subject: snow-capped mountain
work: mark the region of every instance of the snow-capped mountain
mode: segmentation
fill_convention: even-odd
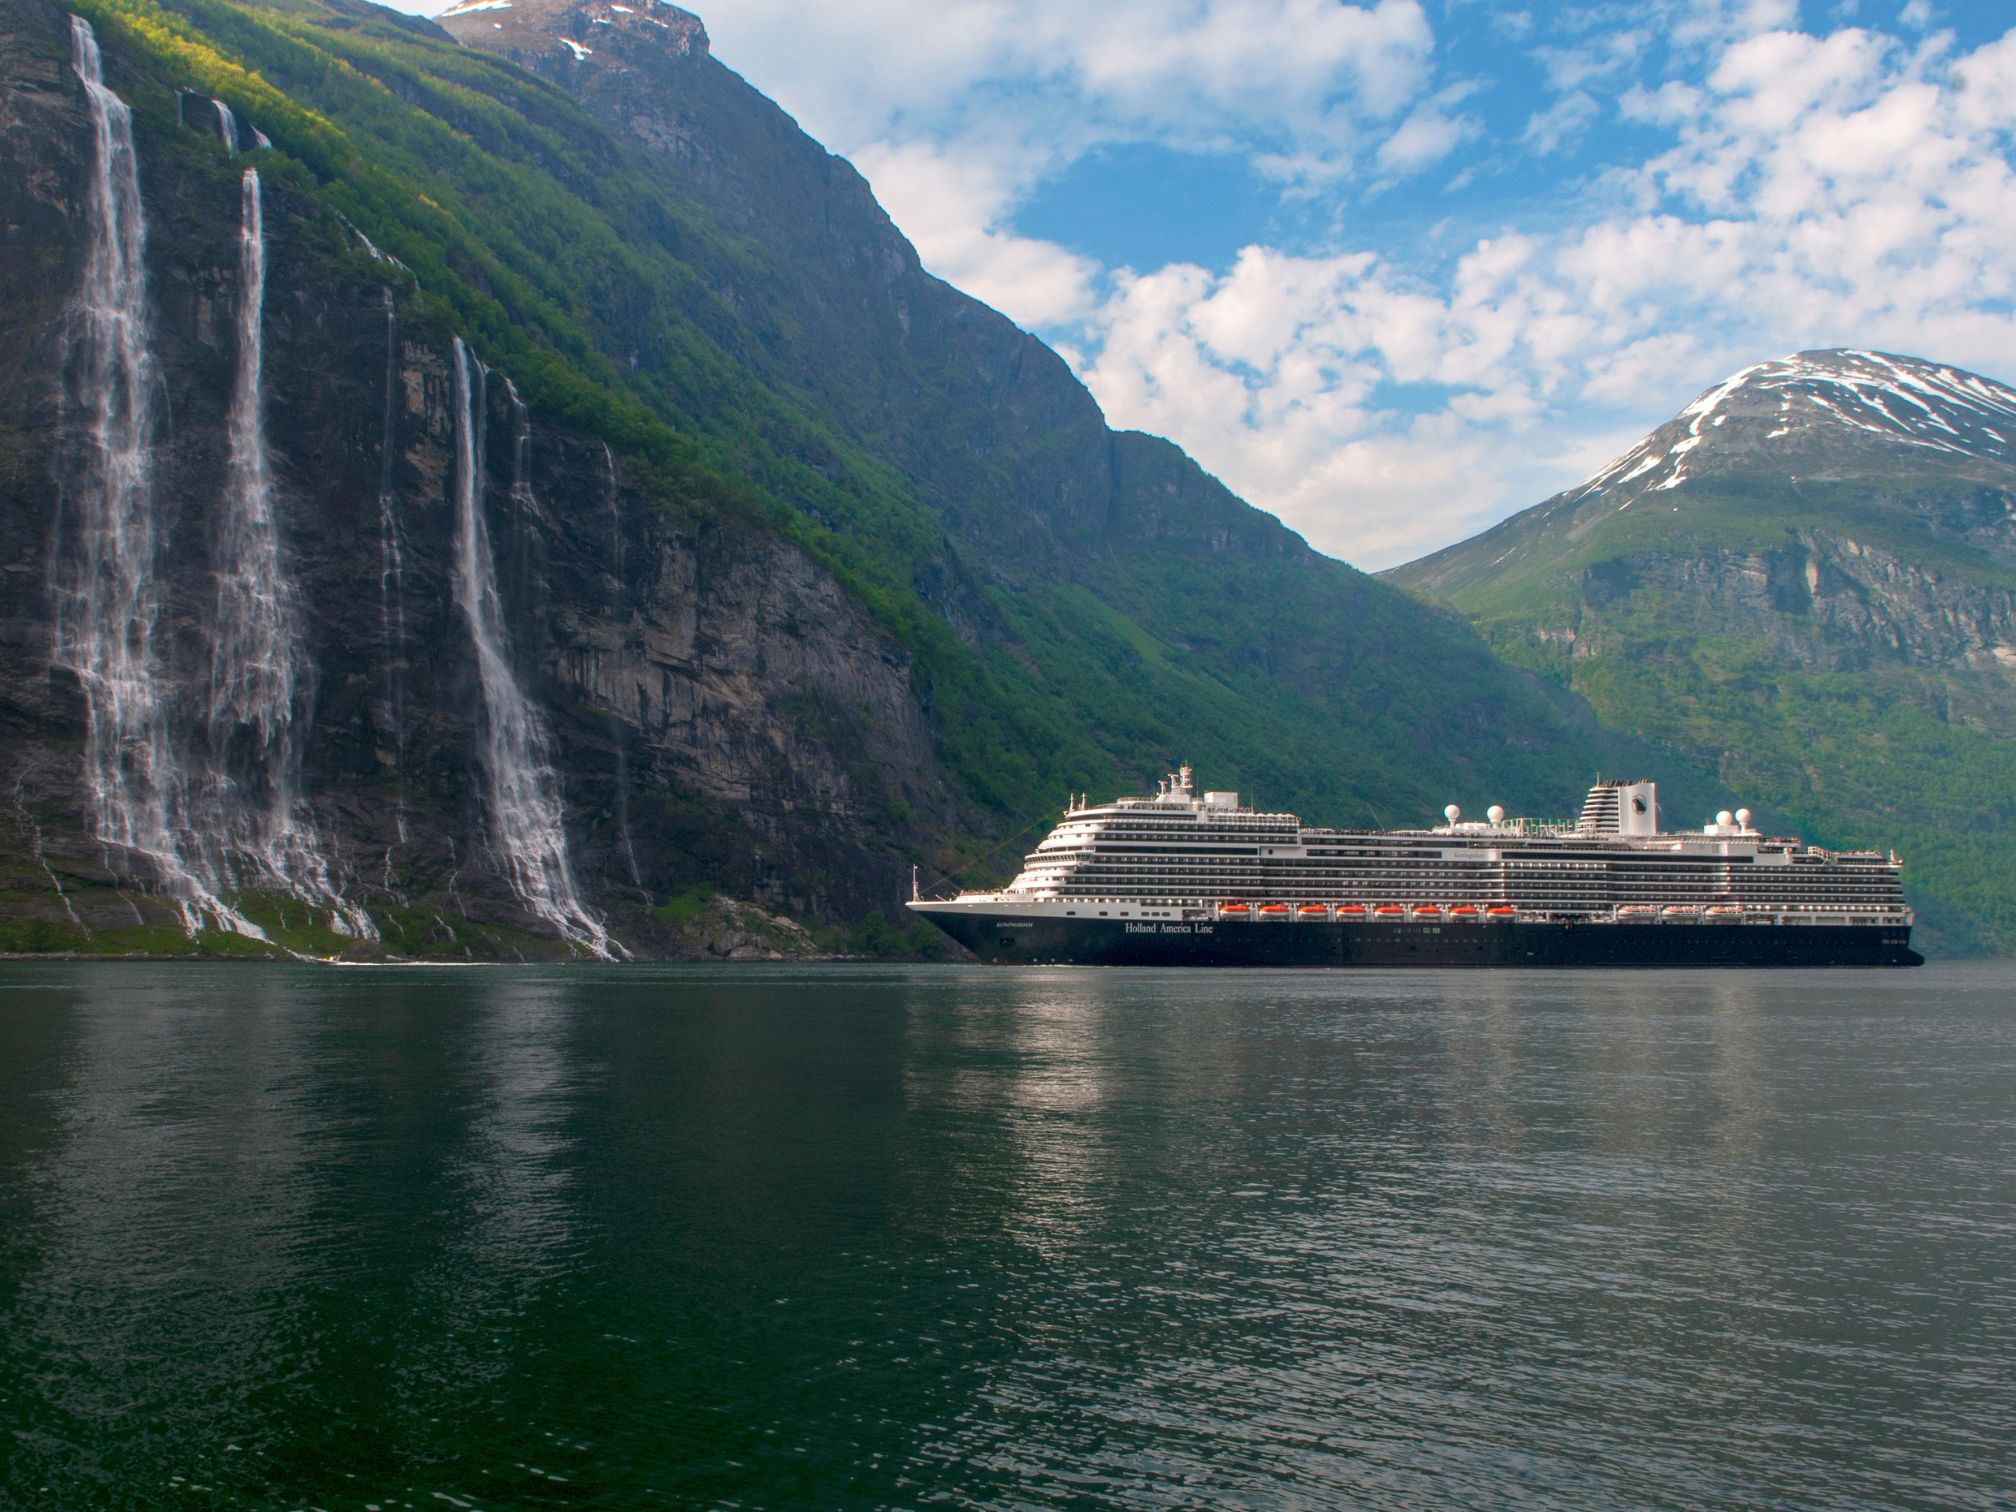
[[[1869,461],[1871,452],[1910,456],[1914,450],[2009,464],[2016,463],[2016,390],[1972,373],[1910,357],[1860,350],[1809,351],[1747,367],[1705,392],[1643,442],[1561,497],[1571,503],[1597,493],[1636,495],[1673,490],[1691,478],[1766,465],[1785,469],[1818,468],[1807,476],[1833,476]]]
[[[1585,481],[1473,538],[1385,574],[1399,582],[1461,602],[1465,594],[1562,561],[1602,555],[1610,521],[1642,538],[1646,530],[1680,530],[1693,537],[1739,518],[1745,528],[1825,508],[1841,519],[1865,509],[1922,519],[1930,528],[2016,568],[2016,388],[1948,365],[1865,349],[1807,351],[1745,368],[1702,393],[1676,416]]]

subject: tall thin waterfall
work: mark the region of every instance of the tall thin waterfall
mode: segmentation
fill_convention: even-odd
[[[220,138],[228,156],[235,156],[239,149],[238,123],[233,111],[224,101],[213,97],[212,103],[216,111]]]
[[[72,468],[60,544],[52,562],[53,662],[76,674],[88,708],[83,770],[95,833],[104,846],[142,857],[193,935],[204,918],[258,937],[261,932],[221,902],[181,848],[187,783],[171,734],[169,690],[157,634],[162,608],[157,575],[157,531],[152,463],[159,378],[153,357],[144,263],[145,228],[130,110],[103,82],[100,50],[89,22],[71,16],[73,68],[84,86],[94,130],[95,162],[89,197],[90,238],[68,355],[66,404],[87,416]]]
[[[615,816],[628,874],[633,885],[650,901],[649,893],[644,889],[630,825],[628,751],[627,728],[619,714],[612,707],[609,717],[610,734],[614,755],[615,779]],[[604,441],[605,485],[608,501],[611,544],[611,570],[612,590],[610,604],[612,620],[621,620],[625,594],[623,538],[621,505],[613,451]]]
[[[483,705],[479,734],[490,826],[514,890],[531,911],[551,924],[563,938],[605,960],[613,954],[607,930],[582,904],[571,872],[557,780],[548,760],[546,734],[509,663],[491,545],[483,509],[485,369],[459,338],[454,341],[454,381],[457,410],[456,451],[456,598],[467,620],[477,660]],[[514,439],[514,491],[528,487],[529,424],[520,409]]]
[[[229,459],[223,506],[216,533],[216,595],[206,722],[210,760],[204,817],[207,834],[227,852],[251,862],[261,882],[332,910],[331,924],[341,932],[369,936],[376,933],[362,910],[343,902],[332,883],[321,840],[301,798],[301,722],[311,694],[298,631],[298,610],[284,563],[275,514],[275,489],[264,421],[263,314],[266,269],[260,178],[255,168],[243,173],[236,373],[228,421]]]
[[[398,320],[395,296],[388,287],[383,294],[386,317],[386,343],[381,431],[381,471],[379,492],[381,660],[384,670],[386,708],[392,739],[395,776],[404,780],[404,709],[402,668],[406,652],[405,601],[403,591],[403,555],[396,497],[398,350]],[[406,840],[404,798],[402,793],[396,812],[397,836],[402,843]],[[387,855],[387,887],[391,885],[391,864]]]

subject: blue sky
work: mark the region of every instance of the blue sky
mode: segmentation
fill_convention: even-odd
[[[1251,501],[1280,515],[1321,549],[1373,569],[1459,539],[1586,476],[1729,371],[1807,346],[1873,346],[2016,377],[2016,9],[2008,0],[1679,0],[1515,5],[1466,0],[921,0],[723,0],[700,9],[717,55],[862,170],[931,269],[1050,340],[1086,381],[1114,424],[1167,434]]]

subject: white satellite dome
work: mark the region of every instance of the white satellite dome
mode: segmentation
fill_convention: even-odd
[[[1460,809],[1455,803],[1446,806],[1443,812],[1448,822],[1455,823],[1460,816]]]
[[[1718,825],[1728,826],[1734,823],[1735,817],[1731,811],[1725,809],[1717,812],[1716,821]]]
[[[1487,820],[1494,825],[1502,822],[1505,817],[1505,809],[1500,805],[1493,804],[1487,810]]]
[[[1735,819],[1738,825],[1745,829],[1750,828],[1753,815],[1751,810],[1747,808],[1738,808],[1735,812]]]

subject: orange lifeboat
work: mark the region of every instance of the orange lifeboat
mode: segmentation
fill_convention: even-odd
[[[1439,905],[1427,904],[1414,905],[1411,911],[1415,917],[1440,917],[1441,909]]]
[[[1487,909],[1488,916],[1494,918],[1510,918],[1516,916],[1517,910],[1509,905],[1494,905]]]
[[[1378,905],[1374,910],[1375,916],[1385,918],[1397,918],[1403,916],[1405,911],[1400,905],[1394,904]]]
[[[1278,917],[1287,915],[1289,910],[1286,904],[1276,902],[1261,905],[1258,911],[1261,915]]]
[[[1460,904],[1452,907],[1449,912],[1452,917],[1473,918],[1477,917],[1479,913],[1478,908],[1472,905]]]
[[[1362,905],[1354,904],[1341,904],[1336,907],[1336,912],[1339,917],[1354,917],[1361,918],[1365,915],[1366,911]]]
[[[1298,916],[1306,918],[1311,917],[1327,917],[1329,911],[1326,905],[1318,903],[1303,904],[1297,911]]]
[[[1233,901],[1224,903],[1219,906],[1218,912],[1221,917],[1236,917],[1249,915],[1251,911],[1248,904],[1241,902]]]

